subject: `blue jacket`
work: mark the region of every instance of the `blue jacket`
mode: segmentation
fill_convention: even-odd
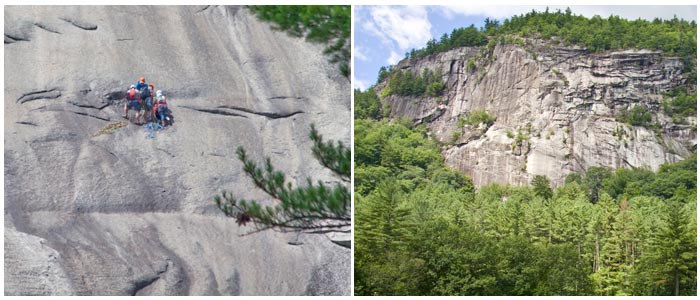
[[[135,86],[137,90],[142,90],[140,89],[144,86],[148,86],[147,85],[146,83],[141,83],[140,81],[138,82],[137,82]]]

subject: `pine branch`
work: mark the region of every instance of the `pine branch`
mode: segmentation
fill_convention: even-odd
[[[277,204],[273,206],[261,206],[258,202],[235,198],[232,193],[223,191],[221,195],[214,197],[216,205],[225,215],[236,219],[239,226],[244,226],[251,221],[255,226],[255,230],[244,235],[272,229],[284,232],[293,231],[302,231],[308,233],[348,232],[351,224],[350,207],[350,192],[345,185],[338,183],[331,187],[319,181],[315,185],[309,177],[306,186],[293,188],[291,183],[286,181],[285,174],[274,169],[269,158],[265,159],[264,167],[259,167],[257,163],[248,157],[244,148],[238,147],[237,151],[238,157],[243,163],[243,170],[253,181],[255,185],[276,200]],[[350,179],[350,150],[341,143],[325,142],[312,124],[310,137],[314,143],[312,150],[313,154],[322,165],[330,169],[344,179]]]

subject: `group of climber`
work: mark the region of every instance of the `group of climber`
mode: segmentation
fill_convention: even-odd
[[[153,97],[154,85],[152,84],[146,84],[145,77],[140,77],[139,81],[134,85],[131,85],[126,94],[126,102],[124,108],[124,118],[128,118],[128,112],[130,108],[136,110],[136,124],[141,125],[147,122],[159,122],[163,127],[172,124],[172,118],[168,113],[166,98],[161,90],[157,90],[155,94],[155,102]]]

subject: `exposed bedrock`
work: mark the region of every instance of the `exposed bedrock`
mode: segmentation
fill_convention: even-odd
[[[253,158],[261,160],[266,156],[295,183],[304,184],[307,177],[328,182],[340,181],[313,158],[308,133],[313,122],[325,138],[350,143],[350,86],[323,54],[323,47],[273,30],[270,24],[258,20],[244,8],[220,6],[100,6],[5,6],[5,195],[5,295],[296,295],[317,294],[350,295],[351,250],[336,244],[338,237],[323,235],[298,235],[271,231],[241,236],[254,228],[239,226],[216,209],[213,197],[225,189],[242,198],[269,201],[267,195],[255,188],[235,154],[236,147],[244,146]],[[165,92],[176,123],[146,139],[146,128],[130,124],[121,126],[125,90],[141,76]]]
[[[445,95],[438,100],[428,97],[415,98],[392,95],[382,100],[390,106],[392,116],[412,119],[417,123],[425,123],[440,141],[449,144],[454,131],[463,132],[462,136],[454,143],[443,148],[446,164],[472,177],[477,186],[492,183],[528,184],[535,175],[545,175],[556,185],[562,184],[567,174],[584,171],[591,166],[620,167],[648,167],[655,171],[660,164],[683,160],[696,146],[695,117],[686,118],[687,125],[673,124],[660,108],[661,93],[688,84],[683,76],[683,62],[678,58],[665,56],[660,52],[644,50],[631,50],[591,53],[584,48],[559,46],[537,40],[527,40],[525,45],[496,45],[490,55],[477,47],[460,48],[411,61],[403,60],[395,68],[420,74],[424,69],[440,71],[446,84]],[[640,126],[632,126],[617,122],[615,117],[636,105],[641,105],[651,112],[655,123],[661,125],[660,133]],[[468,128],[458,128],[458,120],[476,109],[484,109],[497,120],[488,130],[474,133]],[[508,131],[516,135],[519,129],[524,133],[530,132],[525,148],[513,145],[514,139],[508,137]],[[386,80],[376,87],[380,91],[387,85]],[[469,68],[469,60],[475,61],[476,68]]]

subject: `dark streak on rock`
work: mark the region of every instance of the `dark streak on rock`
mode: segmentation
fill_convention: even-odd
[[[54,134],[35,139],[30,142],[31,144],[40,143],[44,143],[60,141],[72,141],[76,140],[77,136],[77,134],[73,133],[63,133],[61,134]]]
[[[110,154],[118,160],[119,160],[119,157],[114,153],[105,147],[99,145],[93,142],[90,142],[90,145],[97,147],[105,151]]]
[[[23,94],[15,101],[22,104],[31,101],[39,99],[53,99],[57,98],[61,96],[61,92],[55,88],[52,89],[36,91]]]
[[[301,100],[305,98],[303,97],[299,97],[281,96],[274,96],[276,97],[271,97],[267,99],[270,100],[281,100],[290,99]]]
[[[105,118],[98,116],[82,112],[78,112],[70,111],[76,114],[90,117],[105,121],[109,121],[112,119],[106,118]]]
[[[132,38],[118,38],[117,41],[131,41],[134,39]]]
[[[272,112],[259,112],[249,109],[241,107],[233,106],[219,106],[216,108],[222,108],[241,111],[244,112],[262,116],[272,119],[287,118],[295,115],[301,113],[305,113],[302,111],[297,111],[285,114]]]
[[[35,26],[46,31],[57,34],[61,34],[61,32],[59,32],[56,30],[51,28],[44,24],[36,22],[37,23],[34,23]]]
[[[114,91],[108,92],[103,95],[103,97],[109,101],[115,101],[125,99],[126,95],[126,91],[116,90]]]
[[[131,292],[131,296],[136,296],[138,292],[149,286],[159,279],[160,279],[159,275],[154,277],[140,280],[135,282],[134,285],[133,289]]]
[[[161,151],[167,154],[173,158],[177,157],[176,156],[168,151],[164,149],[160,148],[156,148],[156,149]]]
[[[7,44],[9,44],[20,41],[29,41],[29,39],[17,36],[11,35],[5,33],[4,35],[5,39],[4,43]]]
[[[181,106],[184,108],[207,113],[222,115],[227,116],[233,116],[247,118],[246,116],[218,109],[197,108],[193,107],[185,106]]]
[[[134,287],[131,293],[132,296],[136,296],[142,290],[146,288],[155,282],[159,279],[161,279],[162,274],[168,271],[169,269],[170,264],[170,260],[168,258],[166,265],[161,269],[156,271],[156,275],[152,277],[139,280],[134,283]]]
[[[211,5],[205,5],[207,6],[203,6],[205,7],[201,9],[196,12],[196,14],[203,12],[211,7]]]
[[[67,18],[60,18],[60,19],[73,25],[76,27],[77,27],[84,30],[95,30],[99,27],[97,25],[86,22],[85,22],[74,20]]]
[[[73,101],[69,101],[69,103],[75,106],[83,108],[89,108],[94,109],[101,110],[110,105],[108,104],[110,103],[104,103],[104,102],[97,104],[81,103]]]
[[[36,126],[34,127],[38,126],[37,124],[30,122],[21,121],[17,122],[14,123],[18,124],[27,125],[32,126]]]

